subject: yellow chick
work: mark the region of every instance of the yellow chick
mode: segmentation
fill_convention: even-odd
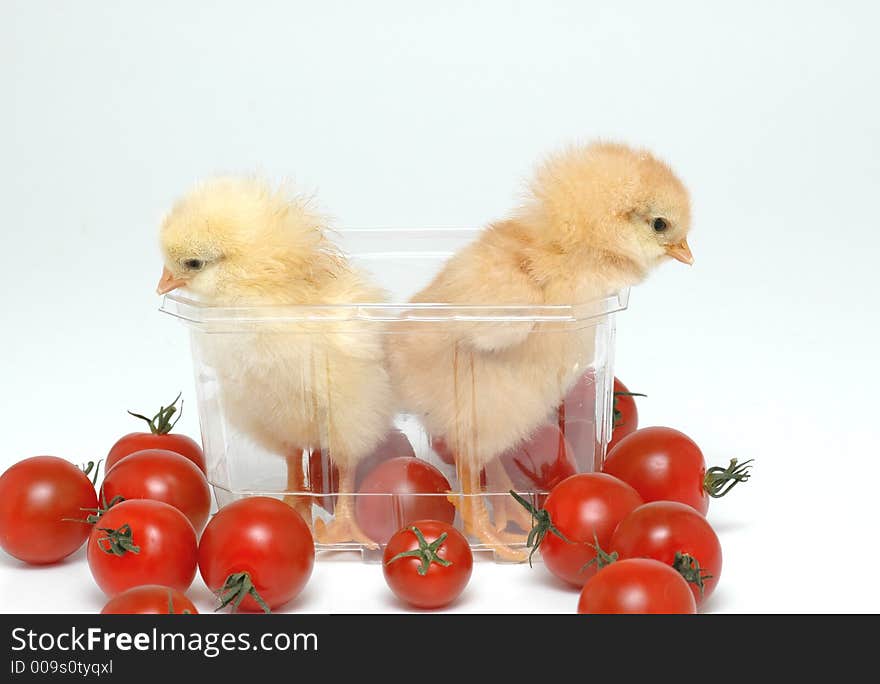
[[[353,541],[375,546],[355,522],[352,497],[356,464],[377,446],[391,427],[392,393],[380,332],[374,324],[352,319],[338,320],[344,311],[317,308],[311,312],[312,320],[262,323],[235,335],[206,335],[201,353],[217,371],[223,411],[232,424],[270,451],[288,458],[288,492],[304,492],[308,484],[303,465],[303,448],[319,448],[330,454],[339,471],[339,495],[333,521],[327,526],[319,519],[315,525],[316,538],[323,543]],[[325,235],[325,220],[298,197],[253,178],[219,178],[205,182],[175,204],[162,223],[160,238],[165,267],[157,290],[161,295],[181,287],[211,306],[329,305],[383,301],[384,293],[351,265]],[[306,496],[287,498],[310,522],[312,508]]]
[[[693,259],[686,239],[690,226],[689,195],[670,168],[647,152],[615,144],[597,143],[563,150],[542,164],[531,181],[525,202],[508,219],[489,225],[474,242],[452,257],[433,281],[410,301],[418,303],[499,304],[545,305],[579,303],[603,297],[642,281],[654,267],[670,257],[691,265]],[[553,324],[532,321],[494,322],[455,322],[441,335],[425,334],[424,325],[412,320],[389,340],[388,354],[396,392],[405,409],[419,416],[431,435],[442,438],[455,456],[463,496],[456,501],[468,533],[494,548],[499,557],[516,560],[524,555],[508,545],[523,538],[493,527],[483,496],[469,496],[480,492],[480,471],[501,453],[525,439],[544,422],[585,369],[593,354],[592,330],[551,332]],[[432,315],[414,308],[410,316]]]

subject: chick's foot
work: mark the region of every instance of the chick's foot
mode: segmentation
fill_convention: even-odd
[[[493,491],[505,492],[504,496],[493,496],[492,502],[494,525],[495,529],[505,537],[509,539],[513,537],[512,542],[523,542],[526,536],[533,525],[533,521],[529,513],[506,493],[512,489],[516,488],[500,461],[496,459],[486,467],[487,478]],[[505,534],[511,522],[520,529],[523,536],[519,537],[509,534]]]
[[[355,520],[351,503],[351,497],[346,495],[340,495],[336,505],[334,518],[329,524],[320,519],[316,520],[314,528],[316,541],[321,544],[359,543],[370,549],[378,549],[378,544],[365,534]]]
[[[502,502],[495,502],[495,519],[496,523],[495,527],[502,533],[509,537],[515,537],[516,541],[523,542],[534,523],[531,516],[518,504],[514,500],[508,501],[506,500]],[[511,522],[522,531],[520,534],[506,532]]]
[[[484,544],[491,547],[496,556],[503,560],[513,562],[522,562],[526,560],[528,553],[526,549],[514,549],[511,545],[524,543],[524,536],[496,530],[481,495],[464,495],[459,497],[450,497],[451,501],[456,505],[462,518],[466,534]]]
[[[289,494],[284,496],[283,502],[295,510],[311,528],[313,519],[312,514],[312,502],[310,496]]]

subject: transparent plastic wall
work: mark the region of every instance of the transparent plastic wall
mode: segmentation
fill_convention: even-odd
[[[408,304],[407,300],[429,283],[449,256],[475,236],[464,231],[342,230],[337,237],[353,264],[369,273],[388,292],[388,301],[325,306],[251,307],[213,308],[178,294],[166,296],[162,309],[190,326],[199,413],[209,477],[220,507],[242,496],[269,495],[287,500],[313,525],[319,550],[356,550],[372,561],[380,558],[381,546],[393,531],[422,517],[447,519],[466,531],[475,550],[493,552],[497,560],[519,560],[531,522],[528,514],[508,493],[512,488],[538,505],[549,488],[571,473],[599,470],[611,431],[615,313],[627,308],[627,291],[600,300],[545,306],[446,303]],[[319,342],[328,338],[343,339],[356,356],[359,338],[379,339],[389,357],[401,346],[450,349],[436,356],[429,375],[436,386],[436,400],[461,419],[445,427],[445,434],[432,434],[426,419],[431,410],[409,412],[406,387],[398,387],[393,406],[388,407],[388,432],[378,445],[348,461],[353,483],[350,492],[342,484],[334,453],[334,415],[334,396],[314,396],[328,361]],[[480,353],[459,342],[463,325],[470,330],[527,330],[525,339],[536,354],[530,367],[517,369],[522,379],[500,392]],[[418,488],[418,493],[390,493],[394,470],[387,461],[413,457],[429,464],[443,476]],[[298,367],[273,368],[268,361],[266,375],[247,371],[274,348],[303,349]],[[266,395],[272,372],[287,373],[306,390],[277,398]],[[350,516],[366,539],[331,538],[322,534],[339,515]],[[284,423],[269,420],[274,411],[279,415],[314,416],[308,438],[286,433]],[[409,380],[398,373],[394,381],[401,385]]]

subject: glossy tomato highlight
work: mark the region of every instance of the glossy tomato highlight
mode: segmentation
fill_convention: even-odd
[[[79,549],[87,539],[92,527],[83,521],[98,504],[95,488],[84,472],[68,461],[52,456],[37,456],[15,463],[0,476],[0,546],[9,554],[29,564],[45,564],[57,562]]]
[[[676,501],[689,505],[705,515],[708,510],[710,497],[717,498],[726,494],[737,484],[748,480],[751,460],[739,464],[734,458],[728,468],[711,468],[708,472],[702,452],[695,442],[686,435],[672,428],[656,426],[637,430],[620,441],[608,455],[602,471],[625,481],[635,488],[646,502],[663,500]]]
[[[722,567],[722,550],[717,536],[705,517],[690,506],[678,502],[660,501],[645,504],[635,509],[617,526],[610,543],[610,549],[618,554],[620,559],[633,558],[652,558],[673,567],[688,581],[698,606],[712,594],[720,578]]]
[[[580,587],[596,572],[596,546],[607,549],[615,528],[629,513],[642,504],[641,498],[633,488],[616,478],[600,473],[585,473],[569,477],[551,491],[542,510],[535,512],[537,524],[533,538],[549,571],[567,583]]]
[[[102,486],[103,501],[110,502],[119,497],[126,499],[148,499],[165,502],[181,511],[191,522],[197,533],[203,529],[210,513],[211,499],[209,486],[203,474],[193,462],[178,454],[167,450],[151,449],[134,453],[122,459],[106,473]]]
[[[222,607],[229,605],[234,610],[270,612],[295,598],[305,586],[312,572],[315,555],[314,541],[311,532],[302,517],[292,508],[279,500],[267,497],[250,497],[233,502],[221,509],[211,520],[203,533],[199,547],[199,571],[209,589],[218,596]]]
[[[193,526],[179,510],[163,502],[141,499],[120,502],[110,508],[94,526],[88,540],[87,560],[94,579],[100,588],[111,597],[133,587],[148,584],[158,584],[185,592],[194,578],[197,562],[197,540]]]

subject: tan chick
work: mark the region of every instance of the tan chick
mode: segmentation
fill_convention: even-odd
[[[489,225],[475,241],[451,258],[431,283],[411,300],[420,303],[551,305],[584,302],[606,296],[643,280],[653,268],[670,257],[689,264],[693,261],[686,239],[690,226],[689,193],[669,167],[645,151],[614,144],[599,143],[562,150],[540,166],[530,184],[525,202],[508,219]],[[500,558],[522,559],[522,554],[508,545],[521,539],[493,526],[484,498],[476,495],[480,490],[480,471],[503,452],[527,437],[546,420],[592,359],[592,330],[550,332],[560,324],[524,321],[504,323],[466,322],[451,324],[444,335],[427,334],[423,324],[411,322],[390,338],[388,351],[396,392],[405,409],[418,415],[431,435],[442,438],[455,456],[463,495],[457,503],[468,533],[482,542],[493,546]],[[416,308],[409,316],[422,316]]]
[[[204,355],[217,372],[224,414],[234,425],[266,449],[288,459],[288,491],[303,492],[308,488],[302,457],[303,449],[318,448],[328,451],[340,472],[340,492],[333,521],[327,526],[319,519],[315,526],[316,538],[323,543],[354,541],[375,546],[356,524],[351,496],[356,464],[378,445],[392,425],[392,392],[380,334],[374,325],[358,320],[328,321],[264,322],[237,335],[204,335]],[[298,197],[253,178],[218,178],[204,183],[176,203],[162,223],[160,238],[165,267],[158,289],[160,295],[181,287],[211,306],[322,305],[382,301],[385,294],[349,264],[325,234],[325,220]],[[287,498],[310,522],[311,505],[306,496]],[[328,317],[330,310],[317,309],[313,315]]]

